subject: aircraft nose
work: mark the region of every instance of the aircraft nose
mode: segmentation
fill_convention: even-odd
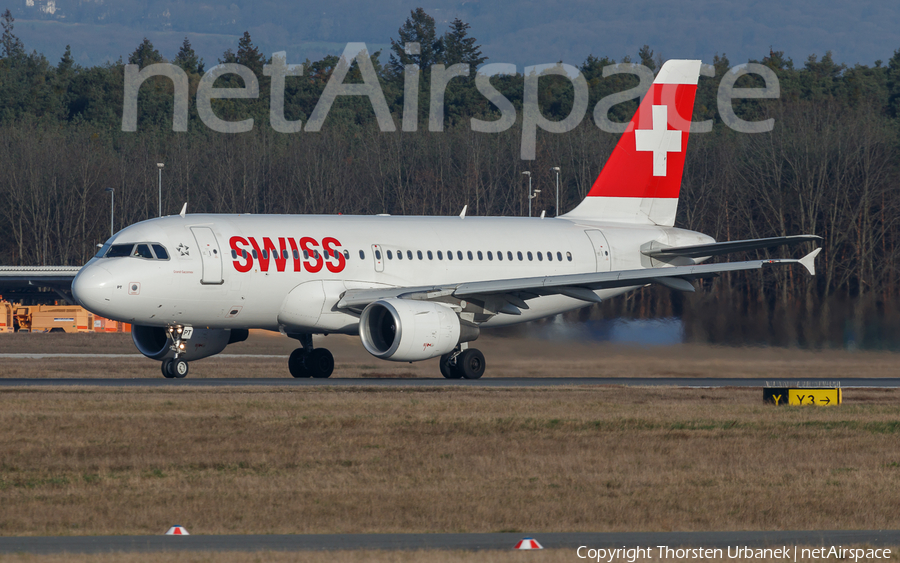
[[[105,268],[96,264],[84,266],[72,282],[72,293],[77,302],[90,311],[102,315],[105,310],[109,308],[113,290],[113,279],[111,273]]]

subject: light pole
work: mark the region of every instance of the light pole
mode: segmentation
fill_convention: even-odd
[[[159,174],[159,188],[158,209],[158,216],[161,217],[161,174],[164,167],[164,163],[159,162],[161,163],[157,163],[158,170]]]
[[[110,233],[112,237],[114,233],[114,188],[105,188],[105,191],[110,193],[111,197],[111,212]]]
[[[528,176],[529,185],[528,192],[528,201],[529,217],[533,216],[532,215],[532,203],[531,201],[533,197],[532,194],[532,179],[530,171],[525,171],[521,174]]]
[[[560,167],[556,166],[558,167],[553,167],[550,169],[556,172],[556,216],[559,217],[559,183]]]

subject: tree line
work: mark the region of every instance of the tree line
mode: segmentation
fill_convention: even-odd
[[[574,130],[563,134],[538,133],[535,160],[520,160],[522,74],[492,78],[491,83],[517,107],[518,122],[500,134],[472,132],[469,119],[498,119],[500,111],[476,90],[473,76],[453,79],[446,88],[444,132],[428,132],[429,68],[465,62],[474,68],[488,61],[463,21],[455,20],[443,35],[424,11],[417,8],[401,26],[388,54],[370,54],[395,123],[402,122],[405,64],[420,66],[418,129],[382,134],[367,98],[339,97],[319,133],[281,134],[261,125],[246,133],[225,135],[204,128],[191,98],[188,132],[172,132],[173,87],[166,78],[149,78],[140,90],[137,133],[121,131],[124,63],[144,66],[167,60],[145,39],[124,61],[87,68],[74,64],[69,50],[55,65],[17,40],[11,14],[3,14],[0,44],[0,219],[0,263],[7,265],[83,264],[109,234],[109,188],[114,189],[116,229],[157,215],[158,162],[162,162],[163,214],[177,213],[185,201],[189,212],[450,215],[467,205],[471,215],[527,215],[527,170],[540,190],[535,209],[555,214],[555,165],[560,167],[560,213],[572,209],[588,191],[619,136],[601,132],[588,117]],[[824,237],[814,279],[792,268],[726,275],[703,283],[705,290],[687,296],[652,287],[580,313],[642,317],[680,316],[691,339],[708,341],[820,345],[896,346],[894,324],[900,323],[900,226],[898,114],[900,110],[900,49],[889,61],[848,67],[826,56],[811,56],[800,66],[776,50],[756,61],[775,71],[782,91],[778,99],[739,101],[734,108],[744,120],[775,119],[775,129],[765,134],[738,134],[723,124],[715,106],[718,82],[733,65],[723,54],[714,57],[715,77],[701,78],[695,105],[695,121],[714,120],[713,132],[691,135],[676,225],[726,240],[810,233]],[[259,99],[214,100],[218,117],[269,123],[268,82],[262,67],[269,61],[246,32],[234,51],[228,49],[217,62],[237,62],[252,69],[261,83]],[[304,74],[286,79],[285,118],[307,120],[339,59],[332,56],[304,63]],[[661,62],[647,45],[632,60],[590,56],[579,67],[590,88],[590,109],[603,97],[638,86],[635,75],[617,74],[603,78],[603,68],[617,62],[636,62],[656,70]],[[571,81],[558,75],[540,78],[539,103],[543,116],[559,120],[569,115],[573,97]],[[207,66],[186,42],[169,61],[186,71],[193,95]],[[637,99],[612,106],[609,119],[627,123],[637,106]],[[216,87],[240,86],[238,78],[219,77]],[[419,54],[406,52],[405,44],[419,42]],[[754,85],[754,76],[744,76],[737,86]],[[770,257],[766,251],[733,258]],[[361,80],[352,70],[347,81]]]

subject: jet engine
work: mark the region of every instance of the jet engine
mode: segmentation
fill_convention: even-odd
[[[185,349],[181,354],[184,359],[192,361],[215,355],[223,351],[227,345],[246,340],[249,334],[248,329],[194,329],[192,336],[189,340],[184,341]],[[132,329],[132,335],[133,341],[140,353],[152,359],[159,360],[170,359],[174,357],[174,351],[170,349],[173,343],[166,328],[134,325]]]
[[[423,360],[449,353],[460,343],[475,340],[479,333],[478,327],[461,321],[457,314],[448,306],[440,303],[399,299],[384,299],[369,304],[363,311],[360,318],[359,331],[363,345],[370,354],[382,359],[396,361],[414,361]]]

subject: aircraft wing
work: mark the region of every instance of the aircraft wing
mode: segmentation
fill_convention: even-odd
[[[814,260],[822,249],[817,249],[799,259],[777,259],[653,268],[618,271],[495,280],[428,286],[367,289],[353,289],[346,291],[336,306],[347,309],[360,309],[379,299],[394,298],[433,300],[451,297],[458,299],[473,299],[500,296],[507,302],[498,312],[520,314],[519,309],[528,308],[526,300],[543,295],[563,295],[589,302],[601,302],[594,290],[645,285],[655,283],[683,291],[694,291],[692,280],[716,275],[723,272],[759,269],[769,265],[796,264],[803,265],[811,275],[815,275]]]
[[[41,288],[48,288],[53,290],[63,299],[71,302],[71,283],[81,268],[77,266],[0,266],[0,294],[8,294],[13,293],[20,294]]]
[[[659,247],[642,250],[642,254],[652,258],[665,259],[682,256],[691,258],[706,257],[744,251],[764,249],[796,244],[805,242],[822,240],[820,236],[812,235],[796,235],[790,236],[755,239],[676,247]]]

